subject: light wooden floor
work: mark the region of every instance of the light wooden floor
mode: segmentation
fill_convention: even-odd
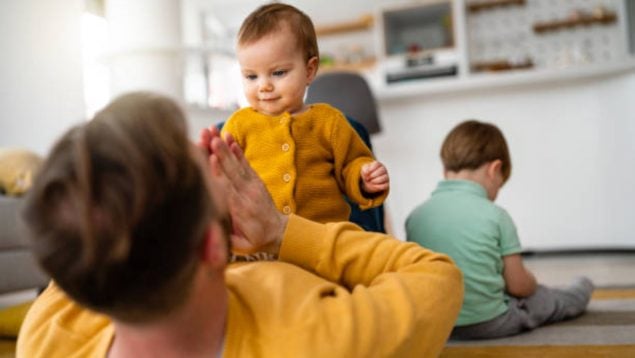
[[[449,347],[444,350],[440,357],[445,358],[544,358],[582,358],[618,358],[635,357],[635,345],[621,345],[605,346],[586,345],[582,346],[512,346],[490,347]]]
[[[15,352],[15,341],[13,340],[6,339],[0,338],[0,358],[13,358],[15,355],[14,350]]]

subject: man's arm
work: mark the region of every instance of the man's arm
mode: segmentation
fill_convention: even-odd
[[[306,320],[319,322],[313,328],[315,337],[306,344],[319,345],[318,340],[330,340],[327,352],[338,352],[348,356],[407,356],[426,357],[439,355],[457,318],[463,300],[463,285],[461,272],[447,256],[429,251],[413,243],[405,243],[382,234],[366,232],[349,223],[320,224],[292,215],[289,219],[279,254],[279,260],[291,263],[343,287],[329,292],[320,292],[320,306],[315,313],[308,313]],[[331,336],[328,331],[337,331],[337,335]]]
[[[210,160],[214,171],[226,176],[230,180],[234,199],[230,201],[230,206],[241,206],[240,212],[231,211],[234,225],[241,228],[241,241],[246,249],[279,254],[280,260],[293,264],[334,283],[332,292],[315,291],[314,299],[319,301],[318,306],[311,305],[311,311],[316,318],[314,329],[309,347],[322,347],[330,352],[350,353],[354,356],[434,356],[439,354],[453,326],[461,306],[463,295],[462,274],[447,256],[428,251],[413,243],[404,243],[382,234],[364,232],[351,223],[319,224],[294,215],[287,217],[276,210],[264,185],[249,166],[239,147],[230,136],[221,141],[217,133],[211,132],[202,137],[201,144],[209,143]],[[339,338],[332,342],[325,342],[336,331]]]

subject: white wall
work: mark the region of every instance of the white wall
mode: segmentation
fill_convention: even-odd
[[[72,124],[82,120],[84,116],[81,63],[81,41],[80,30],[82,5],[80,0],[1,0],[0,5],[0,67],[0,106],[2,110],[0,118],[0,147],[24,147],[44,155],[56,139]]]
[[[399,101],[385,101],[380,104],[384,131],[374,139],[374,145],[381,160],[385,161],[390,171],[392,186],[388,204],[398,238],[405,238],[403,225],[408,214],[414,207],[427,198],[442,176],[442,166],[438,155],[441,144],[448,131],[461,120],[472,118],[493,122],[505,133],[511,150],[513,166],[511,179],[502,190],[497,202],[508,210],[516,222],[523,245],[526,249],[599,248],[635,247],[635,221],[633,217],[635,197],[635,71],[623,74],[563,83],[535,85],[451,94],[421,96]]]
[[[449,130],[462,119],[477,118],[498,124],[504,132],[512,150],[513,175],[501,192],[497,202],[508,210],[516,222],[524,247],[530,249],[606,248],[635,247],[635,222],[631,203],[635,203],[635,75],[631,69],[631,73],[556,83],[521,85],[514,87],[467,91],[379,101],[383,132],[372,138],[376,153],[387,165],[390,171],[392,187],[387,204],[395,233],[401,239],[405,238],[403,225],[408,213],[428,196],[442,177],[442,168],[438,155],[441,142]],[[321,25],[354,19],[361,14],[374,11],[376,7],[405,2],[401,0],[354,0],[336,3],[302,0],[288,0],[313,18],[315,24]],[[182,0],[186,4],[218,13],[220,22],[235,31],[246,14],[266,0]]]
[[[111,70],[111,89],[114,96],[130,91],[141,90],[149,90],[165,94],[174,98],[181,99],[183,95],[181,44],[180,0],[107,0],[105,8],[106,15],[109,25],[111,52],[107,60]]]
[[[373,139],[377,154],[390,168],[393,189],[387,203],[398,238],[404,238],[403,224],[410,210],[427,198],[442,175],[438,151],[444,136],[459,120],[477,118],[497,123],[506,134],[511,148],[514,167],[510,182],[503,188],[498,203],[508,209],[516,221],[525,247],[531,249],[607,247],[635,247],[635,224],[632,205],[635,200],[635,72],[558,84],[527,85],[511,88],[423,96],[379,102],[384,131]],[[0,4],[0,79],[0,106],[3,110],[0,119],[0,147],[21,146],[45,154],[61,133],[84,117],[81,71],[80,17],[82,9],[81,0],[3,0]],[[225,117],[225,112],[194,112],[191,124],[193,131]],[[349,17],[354,15],[347,11],[337,11]]]

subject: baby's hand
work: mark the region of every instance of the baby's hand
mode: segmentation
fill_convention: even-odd
[[[387,190],[389,187],[389,178],[387,170],[384,165],[377,161],[373,161],[373,162],[363,165],[361,169],[362,189],[367,193],[375,193]]]

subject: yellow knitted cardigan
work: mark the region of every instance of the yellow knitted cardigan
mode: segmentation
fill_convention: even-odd
[[[313,104],[304,112],[293,116],[287,113],[276,116],[269,116],[259,113],[250,107],[241,109],[234,113],[223,127],[223,132],[231,133],[244,152],[249,163],[265,183],[278,209],[285,214],[293,213],[323,223],[349,220],[350,208],[343,197],[344,194],[360,205],[361,210],[381,205],[389,191],[365,196],[361,187],[361,166],[374,160],[372,153],[348,122],[341,112],[327,104]]]

